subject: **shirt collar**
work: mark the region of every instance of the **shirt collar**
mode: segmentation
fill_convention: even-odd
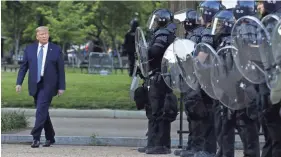
[[[47,44],[44,44],[44,48],[47,48],[49,43],[45,43]],[[38,45],[40,47],[43,45],[39,42]]]

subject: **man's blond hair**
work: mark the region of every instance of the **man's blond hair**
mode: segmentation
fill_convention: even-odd
[[[40,31],[47,31],[48,32],[49,31],[48,27],[44,26],[41,26],[36,28],[36,33],[38,33]]]

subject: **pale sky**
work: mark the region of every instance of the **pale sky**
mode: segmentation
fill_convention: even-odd
[[[227,8],[234,8],[237,2],[237,0],[222,0],[222,4]]]

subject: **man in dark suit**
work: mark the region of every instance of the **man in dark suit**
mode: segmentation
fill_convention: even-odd
[[[44,127],[46,141],[43,146],[47,147],[54,143],[55,143],[55,134],[48,111],[53,97],[57,95],[59,96],[62,95],[65,89],[65,76],[63,55],[61,51],[60,47],[50,42],[48,42],[49,38],[49,34],[48,27],[43,26],[36,28],[36,37],[38,41],[34,43],[27,46],[24,52],[23,62],[21,64],[17,79],[16,86],[16,91],[19,92],[21,91],[21,87],[25,76],[29,69],[28,83],[29,95],[34,97],[34,100],[36,108],[36,116],[35,125],[30,134],[33,136],[33,142],[31,146],[33,148],[38,148],[40,144],[40,138],[42,130]]]

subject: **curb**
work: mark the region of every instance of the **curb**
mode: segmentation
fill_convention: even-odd
[[[146,146],[146,141],[148,141],[144,138],[128,137],[103,137],[77,136],[59,136],[55,137],[56,141],[55,145],[75,145],[96,146],[114,146],[133,147],[142,147]],[[4,144],[31,144],[32,140],[33,140],[32,136],[26,135],[20,135],[2,134],[1,137],[1,143]],[[243,145],[241,141],[235,141],[235,149],[237,150],[241,150],[243,149]],[[171,143],[172,148],[177,148],[179,143],[179,139],[173,139],[172,138]],[[260,142],[260,147],[261,149],[264,144],[264,142]],[[184,146],[187,142],[187,140],[183,140],[183,141]],[[41,139],[44,139],[44,136],[42,136]]]
[[[138,111],[118,110],[104,109],[92,110],[88,110],[68,109],[49,109],[50,116],[53,117],[75,118],[98,118],[125,119],[147,119],[145,111]],[[28,116],[35,116],[36,109],[18,108],[2,108],[1,111],[4,112],[24,111],[25,115]],[[183,115],[183,119],[186,119],[186,115],[184,113]],[[179,121],[179,114],[177,118]]]

